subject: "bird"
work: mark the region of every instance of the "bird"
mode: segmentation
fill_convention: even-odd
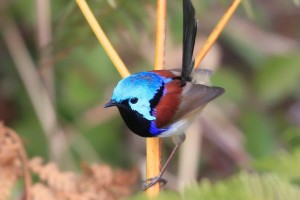
[[[155,70],[135,73],[119,81],[112,93],[112,97],[104,106],[105,108],[114,106],[118,108],[120,114],[128,128],[134,133],[142,137],[171,137],[176,138],[175,146],[170,156],[167,160],[159,175],[156,177],[145,180],[144,190],[159,182],[163,185],[167,182],[162,176],[173,155],[185,139],[184,133],[187,128],[199,114],[206,104],[224,93],[224,89],[221,87],[199,84],[197,78],[197,74],[205,72],[202,70],[194,70],[194,63],[193,54],[197,29],[197,21],[195,18],[195,10],[191,0],[183,0],[183,33],[182,68]]]

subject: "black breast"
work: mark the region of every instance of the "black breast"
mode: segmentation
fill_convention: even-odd
[[[142,137],[153,137],[153,135],[149,132],[150,128],[150,121],[144,118],[143,117],[143,116],[135,111],[132,111],[128,106],[124,105],[125,106],[119,106],[118,108],[120,113],[128,128],[133,132],[138,135]]]

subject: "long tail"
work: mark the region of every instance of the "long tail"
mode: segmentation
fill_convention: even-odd
[[[195,40],[196,35],[197,31],[197,22],[195,18],[195,10],[191,1],[192,0],[183,0],[183,50],[182,65],[181,80],[181,84],[183,87],[186,83],[186,81],[190,81],[191,79],[190,75],[193,69],[194,65],[193,55]]]

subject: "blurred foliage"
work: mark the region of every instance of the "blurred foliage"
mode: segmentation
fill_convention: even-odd
[[[257,75],[254,80],[256,85],[258,94],[260,98],[266,105],[271,106],[283,100],[288,96],[294,97],[294,95],[297,95],[297,91],[299,91],[299,87],[296,86],[299,84],[300,71],[299,66],[300,61],[299,54],[291,55],[286,55],[271,57],[267,58],[259,67],[260,69]]]
[[[159,200],[170,199],[197,199],[216,200],[220,199],[229,200],[287,200],[296,200],[300,198],[300,187],[299,189],[300,181],[299,177],[300,157],[300,150],[299,148],[290,154],[285,152],[275,156],[255,161],[254,165],[258,172],[241,172],[227,179],[218,181],[214,183],[206,179],[202,180],[198,185],[191,186],[183,190],[181,194],[169,191],[160,193]],[[130,200],[138,200],[147,199],[144,194],[139,194],[134,197],[130,198]]]
[[[299,9],[290,1],[275,1],[271,4],[256,0],[248,0],[238,10],[234,17],[247,21],[254,31],[247,34],[239,34],[240,26],[235,24],[227,29],[218,41],[223,57],[220,66],[212,78],[213,85],[223,86],[226,92],[217,103],[236,127],[241,130],[245,138],[245,148],[253,159],[254,167],[263,175],[242,173],[212,184],[208,180],[204,180],[198,185],[186,190],[184,194],[186,199],[260,199],[291,199],[299,199],[299,173],[297,173],[299,163],[300,129],[300,44],[299,17]],[[94,123],[83,121],[86,113],[103,104],[110,96],[112,89],[120,78],[113,65],[91,31],[75,1],[62,1],[51,1],[52,11],[53,41],[50,45],[53,49],[56,93],[56,109],[60,124],[64,127],[70,126],[78,131],[96,153],[97,159],[115,166],[128,167],[136,164],[136,154],[143,154],[144,151],[132,146],[124,124],[118,115]],[[115,7],[106,0],[88,1],[88,2],[102,26],[131,72],[152,69],[153,62],[149,63],[145,55],[141,53],[145,51],[150,55],[152,50],[146,46],[141,47],[142,39],[155,42],[155,11],[156,1],[136,1],[115,0]],[[0,119],[21,134],[30,157],[38,155],[49,160],[48,143],[23,84],[8,52],[2,36],[0,36]],[[9,15],[16,21],[32,57],[38,66],[40,53],[36,44],[36,14],[34,1],[7,1],[8,10],[2,15]],[[230,1],[194,1],[199,21],[199,35],[207,35],[225,10]],[[182,30],[181,3],[169,2],[168,7],[168,27],[167,34],[177,46],[181,45]],[[256,34],[275,43],[279,41],[292,41],[293,47],[279,53],[270,53],[276,47],[270,46],[266,48],[264,43],[255,39]],[[78,163],[83,160],[93,161],[93,155],[80,155],[73,151]],[[161,198],[180,199],[179,195],[174,192],[164,192]],[[276,40],[268,34],[257,34],[257,29],[281,37]],[[70,141],[72,147],[82,145],[79,138]],[[209,177],[209,172],[201,170],[202,177]],[[245,13],[250,13],[251,20]],[[274,192],[278,196],[272,196]],[[139,196],[133,199],[143,198]]]
[[[255,161],[253,164],[258,171],[262,173],[266,172],[271,171],[281,177],[287,179],[291,182],[297,184],[299,187],[300,183],[300,174],[298,173],[300,165],[300,148],[296,149],[291,153],[281,151],[275,157],[270,157],[260,160]]]
[[[159,197],[158,200],[171,199],[177,200],[182,199],[199,199],[216,200],[220,199],[229,200],[255,200],[296,200],[300,198],[300,191],[298,187],[290,183],[285,179],[281,178],[274,174],[267,174],[263,175],[253,174],[248,174],[244,172],[234,176],[227,180],[222,181],[212,184],[210,181],[206,180],[201,181],[199,185],[193,186],[188,188],[183,191],[181,195],[177,193],[173,192],[162,192]],[[138,200],[147,199],[144,194],[129,199]]]

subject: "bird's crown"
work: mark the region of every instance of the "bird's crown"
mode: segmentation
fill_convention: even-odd
[[[171,79],[165,78],[158,75],[153,72],[139,72],[141,73],[134,74],[128,77],[123,79],[118,83],[113,92],[112,99],[118,103],[120,103],[128,101],[128,105],[133,111],[137,111],[139,113],[145,118],[149,120],[153,120],[157,119],[151,114],[151,107],[150,102],[154,97],[158,90],[162,87],[164,83],[171,81]]]

